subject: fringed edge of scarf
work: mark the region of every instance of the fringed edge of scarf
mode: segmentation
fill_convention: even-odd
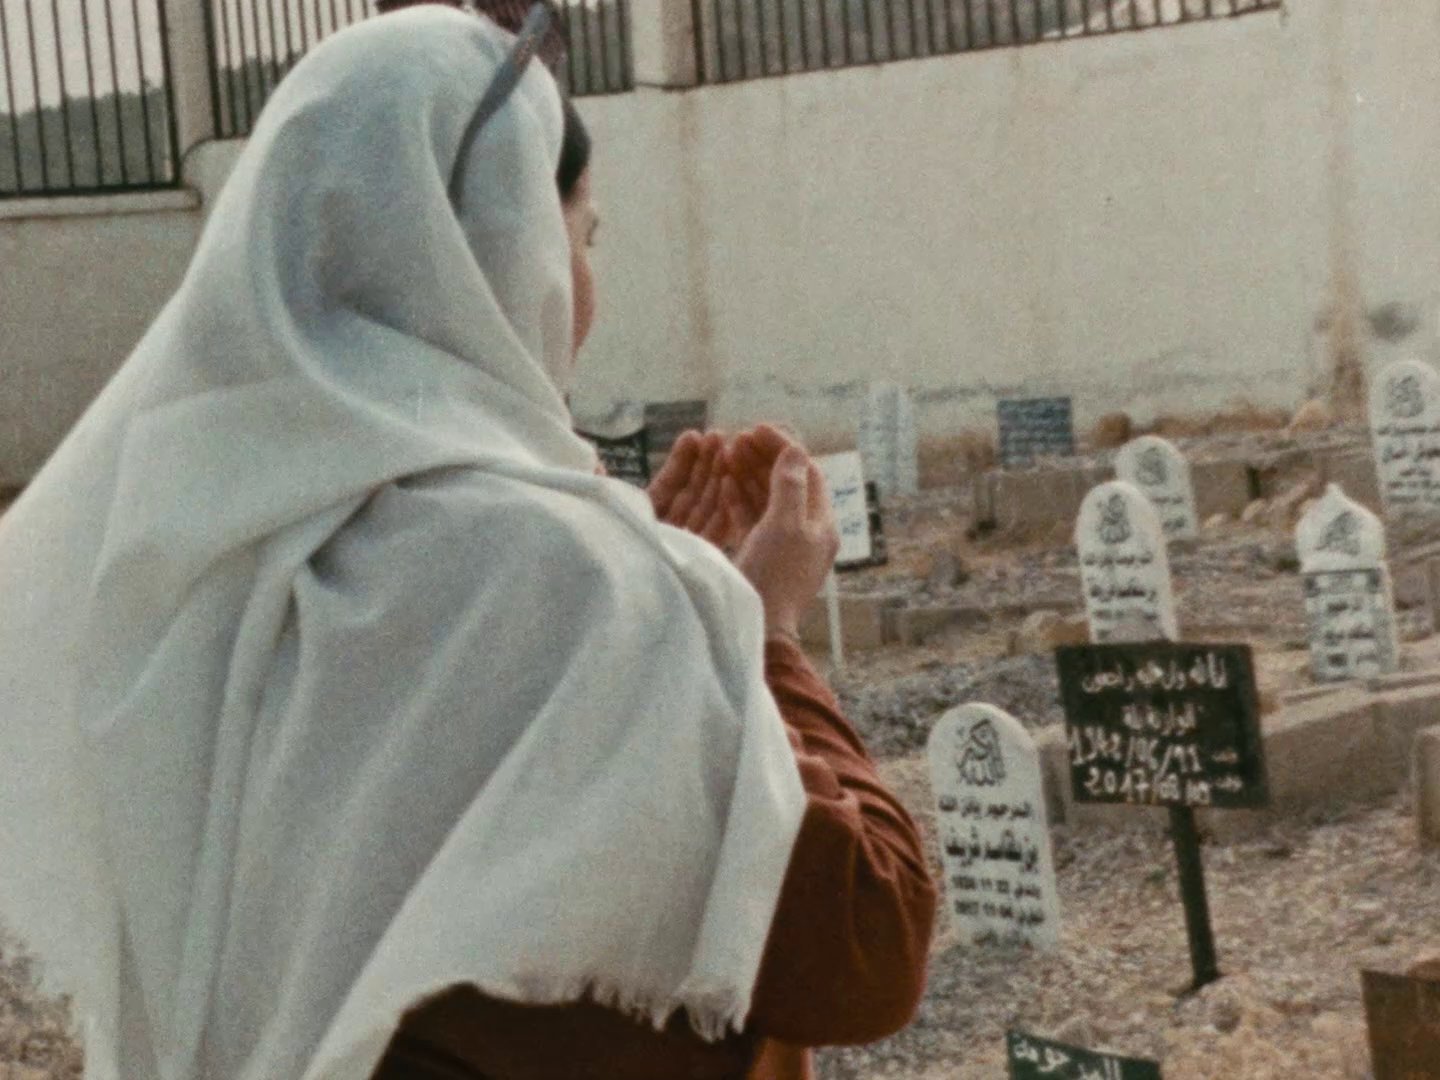
[[[513,993],[480,985],[481,991],[535,1005],[565,1005],[587,1000],[619,1012],[633,1020],[649,1024],[657,1030],[663,1029],[677,1010],[684,1009],[696,1034],[706,1042],[715,1042],[742,1030],[749,1011],[749,995],[715,985],[707,980],[689,979],[674,991],[626,988],[596,977],[552,977],[531,975],[514,980]]]

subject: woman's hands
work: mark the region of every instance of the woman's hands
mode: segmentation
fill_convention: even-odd
[[[838,552],[839,538],[822,472],[800,445],[773,426],[761,425],[726,440],[720,433],[685,432],[677,441],[664,466],[648,488],[659,520],[690,530],[726,549],[759,593],[765,608],[767,631],[794,635],[801,615],[820,590]]]

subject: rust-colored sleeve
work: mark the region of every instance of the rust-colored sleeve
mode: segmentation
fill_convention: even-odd
[[[936,898],[913,821],[880,781],[857,736],[840,715],[836,701],[798,648],[777,642],[766,646],[766,677],[788,728],[807,795],[807,804],[768,940],[745,1034],[704,1044],[679,1014],[662,1033],[590,1002],[561,1006],[528,1006],[489,998],[471,986],[457,986],[408,1013],[374,1080],[407,1080],[475,1075],[507,1080],[735,1080],[742,1076],[792,1080],[812,1075],[801,1047],[866,1042],[892,1033],[907,1024],[921,996]]]
[[[837,701],[797,646],[774,640],[766,645],[766,678],[790,732],[807,795],[807,806],[769,935],[747,1027],[754,1033],[803,1046],[863,1043],[893,1034],[909,1022],[923,994],[928,949],[937,901],[918,830],[906,810],[881,781],[858,736],[841,715]]]

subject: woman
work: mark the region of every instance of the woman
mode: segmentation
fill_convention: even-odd
[[[339,33],[306,58],[274,95],[215,207],[184,283],[130,358],[0,525],[0,771],[0,913],[42,956],[49,984],[76,992],[91,1077],[348,1080],[368,1076],[802,1076],[805,1056],[784,1046],[873,1037],[900,1026],[916,1004],[934,898],[909,819],[883,790],[789,637],[833,558],[833,528],[810,461],[763,430],[730,443],[690,439],[656,492],[668,516],[738,544],[735,566],[694,533],[659,524],[645,495],[595,475],[595,454],[571,432],[563,398],[586,327],[583,167],[563,209],[555,189],[564,119],[552,80],[535,64],[483,126],[472,123],[513,42],[488,22],[440,9],[403,12]]]

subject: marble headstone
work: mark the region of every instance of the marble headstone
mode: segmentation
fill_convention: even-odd
[[[1031,736],[1016,719],[988,704],[968,704],[951,710],[933,727],[927,747],[949,905],[956,930],[966,943],[1053,947],[1059,943],[1060,920],[1053,859],[1038,750]]]
[[[841,545],[835,561],[840,567],[865,563],[873,557],[869,509],[867,505],[864,471],[861,456],[858,452],[853,451],[820,456],[816,461],[825,476],[840,537]]]
[[[1099,644],[1178,639],[1179,634],[1164,532],[1157,512],[1140,488],[1121,480],[1095,486],[1082,503],[1075,532],[1082,584],[1092,641]]]
[[[1393,514],[1440,514],[1440,374],[1426,364],[1415,360],[1404,360],[1385,366],[1373,382],[1370,397],[1370,420],[1379,481],[1386,510]]]
[[[1386,561],[1385,532],[1379,518],[1331,484],[1297,525],[1296,542],[1304,588],[1313,675],[1318,682],[1372,677],[1397,671],[1399,658],[1397,622],[1391,579]]]
[[[1198,534],[1199,524],[1189,461],[1174,444],[1158,436],[1146,435],[1129,442],[1117,453],[1115,467],[1117,479],[1133,484],[1147,496],[1159,515],[1164,533],[1169,540],[1192,539]]]
[[[871,383],[862,413],[858,440],[866,475],[878,485],[882,497],[914,495],[918,490],[918,436],[913,404],[907,391],[893,382]]]

